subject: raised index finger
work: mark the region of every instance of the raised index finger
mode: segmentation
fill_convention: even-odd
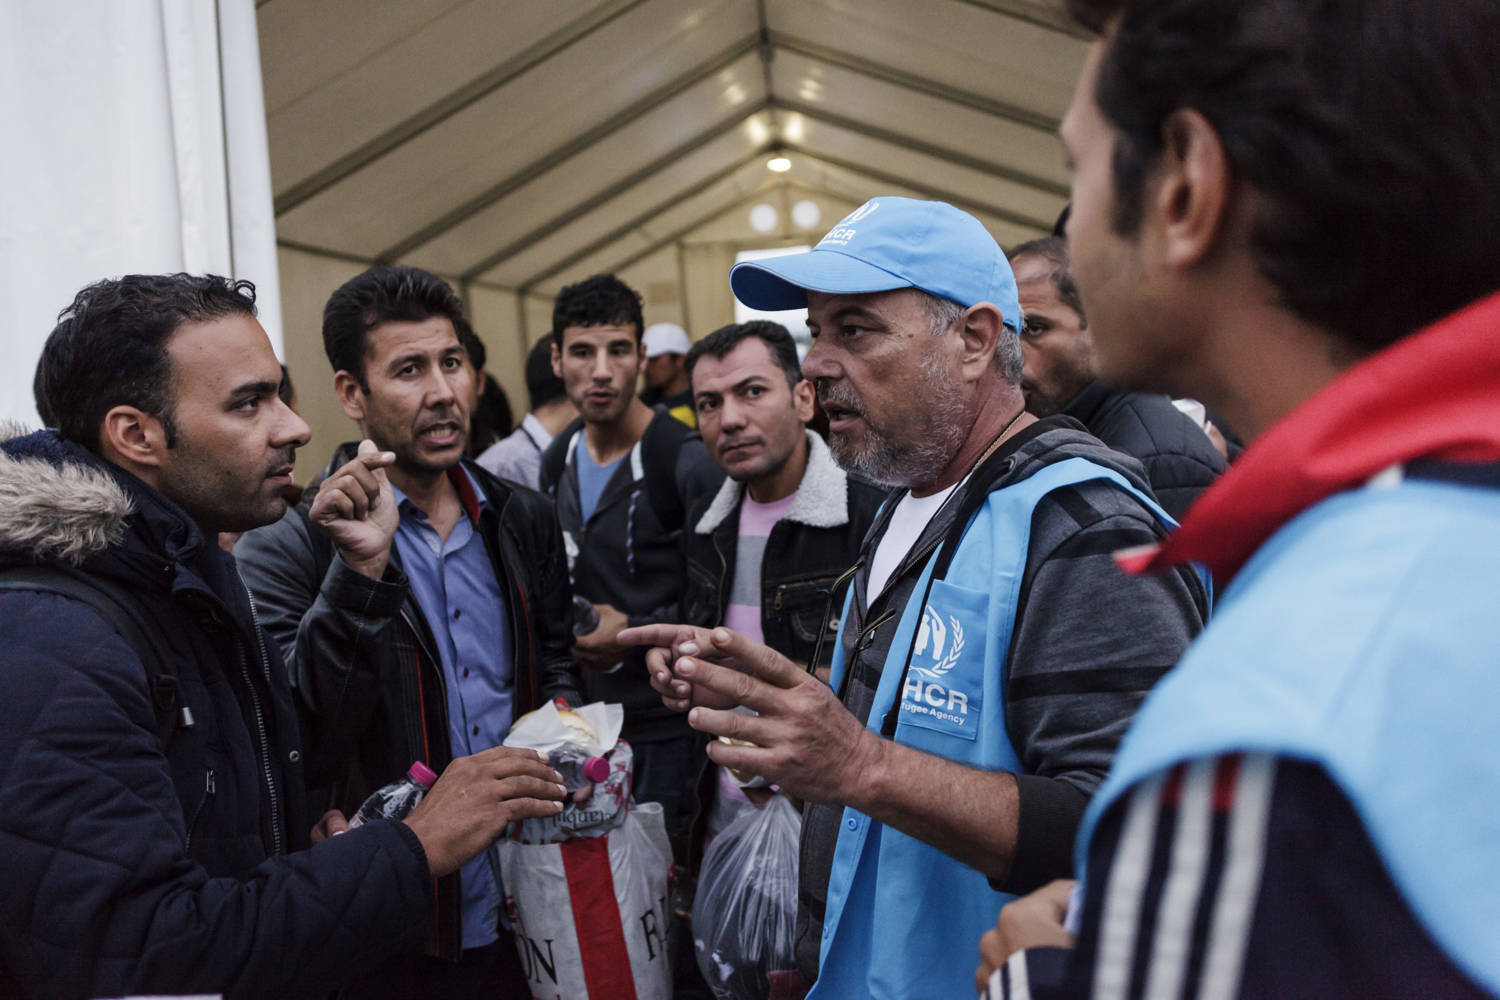
[[[805,669],[765,644],[757,642],[731,629],[721,627],[713,630],[710,637],[710,650],[715,651],[744,670],[773,686],[784,688],[790,688],[804,682],[808,675]]]
[[[701,648],[707,648],[708,631],[704,629],[682,624],[654,624],[627,628],[619,633],[616,641],[622,645],[644,645],[669,649],[675,651],[683,642],[692,641],[697,642]]]
[[[331,488],[348,489],[340,480],[346,477],[353,480],[369,499],[373,500],[379,494],[381,486],[381,476],[377,476],[376,472],[394,463],[394,452],[380,452],[371,441],[367,440],[361,443],[359,454],[333,472],[326,481]]]

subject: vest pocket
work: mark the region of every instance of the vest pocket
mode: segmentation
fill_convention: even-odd
[[[897,694],[898,727],[910,726],[970,742],[976,739],[981,719],[987,639],[987,623],[990,595],[941,580],[934,581],[915,636],[902,689]],[[920,738],[915,733],[901,733],[901,741],[942,753],[945,741]]]

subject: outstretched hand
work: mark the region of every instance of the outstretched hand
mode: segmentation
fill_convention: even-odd
[[[619,634],[618,640],[624,645],[649,645],[645,660],[651,685],[662,697],[664,704],[671,710],[685,712],[697,705],[713,708],[733,708],[735,703],[706,689],[699,689],[689,680],[674,674],[674,662],[682,656],[714,658],[720,655],[711,640],[712,630],[692,626],[664,624],[629,628]]]
[[[386,470],[395,460],[395,453],[380,451],[373,441],[367,439],[360,442],[357,455],[334,472],[321,483],[309,511],[309,519],[325,531],[335,544],[344,562],[360,573],[378,579],[383,575],[399,520],[396,503]]]
[[[752,746],[711,743],[707,754],[715,763],[764,776],[795,797],[814,802],[849,802],[865,779],[866,770],[880,766],[884,743],[845,709],[828,686],[782,654],[729,629],[693,629],[683,626],[660,625],[631,629],[621,634],[621,641],[655,646],[647,659],[654,685],[671,708],[690,702],[689,725],[702,732],[748,742]],[[729,711],[732,707],[746,707],[756,714]],[[672,669],[666,678],[659,677],[668,661]]]

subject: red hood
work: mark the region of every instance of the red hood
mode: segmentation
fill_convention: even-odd
[[[1223,587],[1267,538],[1299,513],[1332,494],[1357,486],[1388,467],[1420,458],[1459,462],[1500,461],[1500,292],[1447,317],[1354,366],[1306,400],[1262,435],[1192,507],[1180,527],[1157,549],[1123,551],[1115,558],[1130,573],[1157,571],[1192,560],[1205,564]]]

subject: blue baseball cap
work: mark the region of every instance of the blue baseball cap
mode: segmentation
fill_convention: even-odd
[[[808,291],[836,294],[858,294],[911,287],[968,307],[987,301],[998,308],[1006,325],[1019,333],[1022,317],[1014,275],[1000,246],[976,218],[946,203],[884,196],[869,200],[831,229],[812,250],[802,253],[738,263],[730,271],[731,289],[738,300],[752,308],[769,311],[806,308]]]

